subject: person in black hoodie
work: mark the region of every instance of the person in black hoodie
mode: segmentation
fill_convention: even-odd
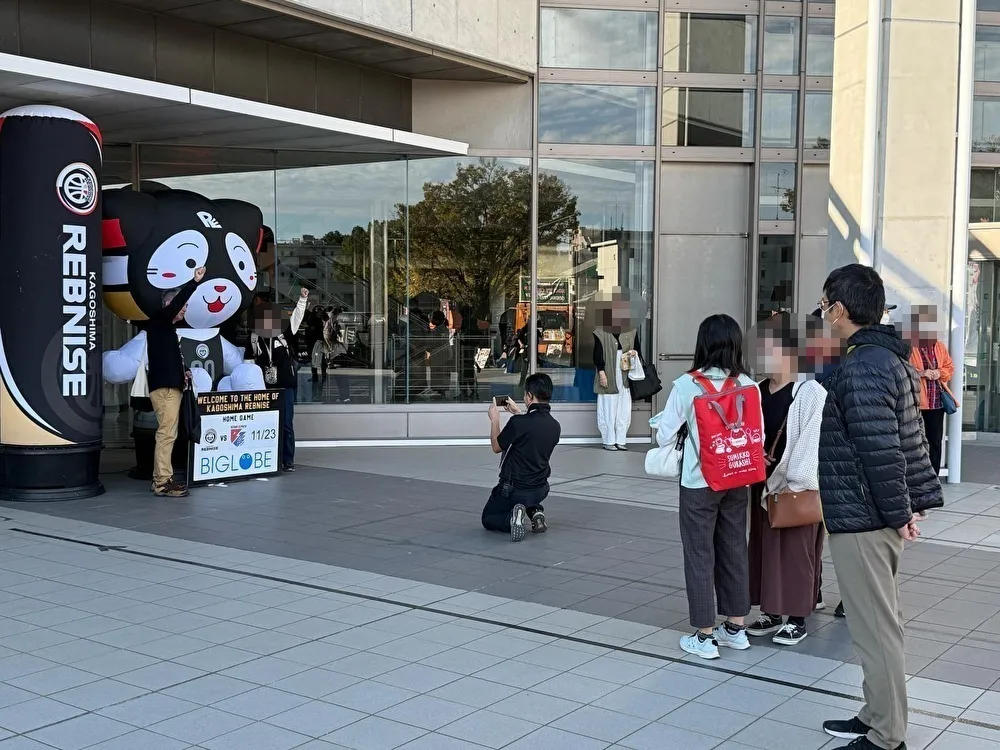
[[[279,389],[285,391],[282,406],[282,438],[280,452],[282,469],[287,472],[295,472],[294,459],[295,447],[294,424],[294,407],[297,391],[297,379],[293,341],[304,318],[309,291],[301,287],[300,295],[289,322],[282,331],[280,310],[276,307],[266,307],[256,312],[248,353],[264,374],[265,383],[269,389]]]
[[[155,495],[162,497],[183,497],[188,495],[187,487],[173,479],[172,452],[177,436],[182,393],[190,376],[182,357],[176,329],[184,317],[188,301],[204,277],[206,269],[202,267],[195,269],[194,278],[178,289],[165,291],[162,297],[163,307],[149,316],[146,326],[146,350],[148,365],[147,378],[150,398],[158,423],[155,439],[153,479],[151,489]]]
[[[871,267],[854,264],[835,269],[826,280],[820,305],[824,317],[847,346],[840,363],[824,384],[828,392],[821,430],[819,454],[819,485],[831,552],[846,610],[848,627],[863,670],[865,703],[857,717],[844,721],[827,721],[822,728],[831,736],[854,740],[846,747],[855,750],[906,750],[907,704],[903,626],[898,583],[899,565],[905,542],[918,538],[917,518],[929,509],[943,506],[943,491],[931,464],[919,408],[919,376],[909,361],[910,349],[892,326],[880,325],[886,307],[883,281]]]

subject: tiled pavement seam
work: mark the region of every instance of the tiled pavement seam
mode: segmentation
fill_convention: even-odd
[[[39,506],[40,513],[140,530],[165,537],[205,542],[393,576],[419,582],[670,629],[687,629],[683,568],[676,514],[553,497],[550,533],[515,546],[478,528],[479,497],[467,497],[476,488],[337,470],[308,469],[277,481],[201,489],[184,501],[154,502],[141,484],[109,476],[109,494],[100,498]],[[908,549],[901,564],[901,586],[908,633],[908,671],[919,676],[982,688],[1000,686],[1000,553],[922,542]],[[832,618],[830,609],[809,619],[810,637],[795,649],[803,654],[847,662],[855,659],[845,624]],[[973,502],[990,511],[991,493],[983,491],[951,495],[950,503]],[[831,605],[838,600],[833,565],[825,565],[824,586]]]
[[[121,555],[5,533],[0,539],[5,558],[0,583],[7,599],[4,623],[34,621],[47,636],[23,637],[30,629],[0,639],[0,645],[38,646],[0,658],[0,676],[12,690],[58,688],[55,703],[78,682],[102,673],[86,671],[114,658],[97,655],[61,668],[42,660],[74,650],[71,634],[91,633],[91,642],[123,646],[135,657],[145,651],[152,663],[132,669],[134,663],[104,669],[118,683],[184,701],[169,691],[206,690],[211,698],[243,688],[212,705],[255,691],[263,674],[283,698],[288,681],[311,667],[340,676],[310,675],[332,681],[343,710],[360,711],[354,722],[330,731],[353,748],[391,747],[411,734],[390,723],[395,715],[369,722],[371,692],[383,694],[382,703],[405,697],[398,690],[432,694],[408,698],[453,703],[475,712],[440,727],[416,727],[436,734],[414,737],[412,747],[448,747],[448,735],[467,748],[478,739],[493,747],[631,747],[823,747],[827,739],[814,730],[820,714],[831,707],[856,708],[856,702],[794,687],[623,652],[559,637],[573,635],[615,646],[628,641],[650,654],[678,658],[675,632],[639,632],[634,624],[426,585],[394,578],[15,512],[17,525],[117,545],[270,576],[271,580],[215,570],[192,575],[190,565],[160,560],[123,560]],[[970,722],[997,724],[999,695],[915,678],[910,682],[916,712],[910,747],[974,747],[979,734],[990,744],[1000,739],[1000,732]],[[215,713],[238,716],[194,700],[184,721],[167,718],[155,725],[169,734],[225,730],[230,740],[205,739],[203,747],[295,747],[283,733],[331,712],[327,703],[263,725],[251,730]],[[857,676],[850,665],[761,648],[726,658],[729,670],[842,693],[856,692]],[[525,623],[552,635],[512,631],[497,625],[372,601],[359,603],[344,594],[303,595],[303,588],[272,579],[296,580],[411,605],[425,600],[460,616]],[[90,724],[64,716],[40,738],[65,736],[54,747],[86,747],[72,738],[113,730],[91,714]],[[233,650],[257,665],[233,673]],[[713,707],[722,703],[731,709],[723,721]],[[214,671],[201,674],[212,658],[223,660]],[[3,670],[12,663],[23,673],[13,678]],[[68,602],[104,590],[104,598]],[[10,711],[23,716],[27,701],[20,701]],[[50,697],[39,709],[59,711]],[[300,678],[300,690],[310,689],[312,678]],[[629,733],[612,738],[610,725]],[[266,745],[249,740],[264,732]],[[334,684],[346,675],[352,686]],[[54,606],[45,596],[67,603]],[[58,628],[40,626],[54,619]],[[11,584],[11,576],[29,579]]]

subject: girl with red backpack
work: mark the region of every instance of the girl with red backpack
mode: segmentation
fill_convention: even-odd
[[[719,646],[740,650],[750,648],[743,620],[750,610],[747,546],[748,487],[765,479],[764,441],[760,391],[744,364],[743,333],[738,323],[728,315],[720,314],[707,317],[699,326],[692,368],[675,381],[660,421],[659,434],[677,435],[686,432],[680,480],[679,517],[691,625],[697,630],[679,641],[682,650],[706,659],[719,658]],[[717,613],[727,619],[716,627]]]

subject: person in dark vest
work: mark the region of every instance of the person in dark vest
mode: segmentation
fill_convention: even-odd
[[[206,268],[200,267],[195,270],[193,279],[177,289],[165,292],[162,297],[163,307],[150,315],[146,326],[149,394],[158,424],[155,441],[153,482],[151,488],[155,495],[162,497],[183,497],[188,495],[187,487],[173,478],[172,453],[177,436],[182,393],[191,376],[185,365],[177,337],[177,327],[183,319],[188,301],[204,277]]]
[[[494,488],[482,512],[482,523],[485,529],[510,534],[511,541],[518,542],[525,538],[525,523],[530,520],[533,533],[543,533],[548,529],[542,503],[549,493],[550,457],[560,438],[561,426],[552,416],[549,402],[553,391],[553,383],[549,375],[537,373],[527,377],[525,382],[524,413],[509,397],[505,406],[506,410],[513,415],[501,430],[499,408],[492,402],[488,411],[491,424],[490,439],[494,453],[502,454],[498,483]]]
[[[283,391],[282,412],[282,440],[280,450],[280,458],[283,471],[295,472],[294,459],[295,447],[294,424],[294,407],[297,390],[297,378],[294,347],[292,341],[303,321],[309,292],[303,287],[288,324],[282,330],[280,309],[276,307],[258,308],[255,312],[249,350],[249,355],[262,370],[266,387]]]

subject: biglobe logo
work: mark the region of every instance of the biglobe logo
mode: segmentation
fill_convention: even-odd
[[[270,450],[247,452],[240,455],[223,453],[210,455],[201,455],[200,460],[200,476],[206,479],[223,476],[238,476],[251,470],[256,474],[272,472],[276,470],[275,452]]]

